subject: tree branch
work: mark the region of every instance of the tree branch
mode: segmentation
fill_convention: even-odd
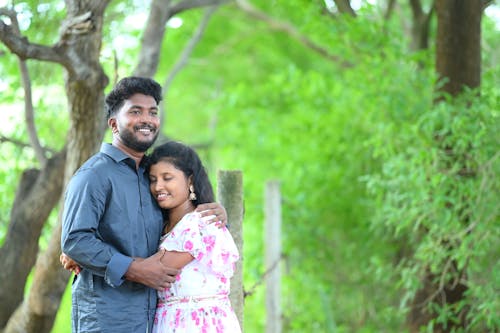
[[[154,76],[157,70],[165,28],[166,24],[171,17],[184,11],[195,8],[207,6],[212,6],[230,2],[232,0],[184,0],[171,5],[169,0],[153,0],[150,7],[150,12],[142,38],[138,64],[133,71],[134,75],[150,77]]]
[[[412,25],[412,49],[416,50],[427,49],[428,44],[430,21],[432,17],[434,10],[434,6],[435,0],[432,3],[432,5],[428,13],[425,13],[420,0],[410,0],[410,5],[412,13],[413,18]]]
[[[354,65],[332,54],[326,49],[311,40],[306,36],[302,34],[292,25],[286,22],[276,20],[265,13],[252,6],[250,3],[245,0],[234,0],[239,8],[251,16],[268,24],[271,29],[283,32],[295,39],[308,48],[311,49],[323,57],[331,61],[339,64],[343,67],[351,67]]]
[[[251,296],[255,291],[257,287],[265,282],[265,280],[270,273],[279,267],[278,265],[282,262],[280,261],[287,259],[285,255],[281,253],[279,258],[274,261],[266,270],[260,277],[258,281],[248,290],[244,290],[244,297]]]
[[[34,110],[33,106],[32,97],[31,82],[29,72],[25,60],[19,59],[19,63],[25,96],[24,100],[25,106],[25,119],[31,145],[40,164],[43,167],[47,161],[44,150],[40,143],[34,119]]]
[[[180,57],[170,72],[168,76],[163,85],[163,93],[165,96],[167,92],[171,83],[175,77],[186,64],[195,47],[199,42],[202,37],[210,19],[214,12],[218,9],[220,5],[216,5],[208,8],[205,13],[197,29],[187,44],[182,52]]]
[[[138,62],[135,68],[132,72],[135,76],[153,77],[157,71],[163,38],[165,33],[165,29],[166,23],[171,16],[170,11],[169,0],[154,0],[151,2],[149,14],[142,37],[138,60]]]
[[[216,5],[210,7],[206,9],[203,17],[198,27],[191,38],[186,45],[181,54],[178,60],[170,72],[164,83],[162,89],[162,93],[165,97],[173,80],[186,64],[194,49],[201,39],[210,19],[215,11],[219,8],[220,5]],[[160,117],[160,123],[164,125],[165,111],[163,107]],[[165,141],[166,137],[162,137],[160,141]]]
[[[335,3],[338,9],[341,14],[348,14],[353,17],[355,17],[357,16],[355,12],[351,6],[350,1],[351,0],[334,0]]]
[[[39,162],[43,167],[47,161],[44,150],[40,143],[38,136],[34,119],[34,112],[32,98],[31,81],[28,69],[25,60],[18,56],[20,70],[23,87],[25,92],[25,96],[24,100],[25,104],[25,119],[31,145]],[[21,36],[21,34],[16,14],[14,11],[2,9],[0,13],[9,17],[11,21],[11,29],[17,36]]]
[[[410,0],[410,7],[411,7],[414,20],[420,20],[420,19],[424,14],[420,0]]]
[[[386,19],[384,20],[389,20],[391,17],[394,10],[395,4],[396,4],[396,0],[389,0],[384,17]]]
[[[190,9],[209,6],[220,5],[227,3],[232,2],[232,0],[184,0],[177,3],[173,4],[170,8],[171,17],[179,13]]]
[[[63,55],[57,52],[57,48],[53,48],[29,42],[26,37],[22,36],[18,33],[16,33],[16,29],[6,23],[2,20],[0,20],[0,39],[9,49],[13,53],[23,60],[26,59],[35,59],[59,63],[64,63],[65,61]],[[16,13],[6,8],[0,8],[0,16],[8,16],[12,21],[16,14]]]
[[[29,144],[16,139],[14,139],[1,135],[0,136],[0,143],[11,143],[16,146],[23,148],[31,148],[31,145]]]
[[[484,10],[489,6],[494,3],[494,0],[483,0],[482,2],[483,10]]]
[[[31,144],[15,139],[7,137],[3,135],[0,135],[0,143],[10,143],[18,147],[25,148],[32,148],[33,150],[33,146]],[[53,149],[45,147],[42,147],[42,148],[44,152],[44,157],[47,153],[54,154],[58,151]]]

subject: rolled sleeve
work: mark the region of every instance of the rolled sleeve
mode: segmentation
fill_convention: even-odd
[[[125,280],[124,276],[133,260],[131,257],[126,256],[119,253],[115,253],[112,257],[107,266],[104,279],[105,279],[106,283],[112,287],[116,287],[121,285]]]

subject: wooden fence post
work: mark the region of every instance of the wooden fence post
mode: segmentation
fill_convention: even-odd
[[[281,302],[281,272],[280,268],[281,258],[281,204],[280,181],[268,181],[266,185],[264,198],[265,202],[265,225],[264,229],[265,235],[265,266],[267,275],[266,280],[266,333],[282,333]]]
[[[240,254],[240,259],[237,263],[235,273],[231,280],[230,300],[243,331],[243,314],[244,306],[243,283],[243,237],[242,226],[244,210],[243,203],[243,191],[242,172],[238,170],[227,171],[219,170],[217,174],[217,196],[219,201],[225,208],[228,216],[229,230],[235,242]]]

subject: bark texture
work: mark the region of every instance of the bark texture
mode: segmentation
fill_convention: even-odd
[[[0,311],[5,333],[16,332],[30,332],[37,333],[50,332],[58,309],[61,297],[66,287],[69,273],[63,270],[58,259],[60,252],[60,217],[53,231],[50,243],[46,251],[37,257],[38,237],[48,215],[60,198],[62,189],[77,168],[96,151],[103,137],[105,126],[103,92],[108,80],[101,67],[99,60],[102,36],[102,27],[104,11],[109,1],[95,0],[75,1],[66,1],[67,15],[61,26],[61,33],[59,41],[51,47],[31,44],[24,38],[15,34],[11,28],[4,23],[0,24],[0,38],[10,50],[21,58],[51,61],[61,65],[67,70],[66,87],[70,116],[70,127],[68,137],[67,154],[59,153],[52,159],[57,166],[49,165],[40,172],[31,171],[25,175],[34,185],[21,186],[18,194],[25,196],[16,198],[19,205],[14,205],[9,232],[12,233],[2,248],[0,260],[13,266],[13,272],[19,271],[15,276],[9,268],[1,271],[9,272],[8,276],[0,276],[5,284],[16,285],[13,289],[2,287],[2,292],[20,290],[21,294],[15,294],[12,303],[3,302]],[[34,279],[29,295],[19,304],[24,289],[25,277],[32,268],[35,258]],[[25,195],[32,196],[32,201],[27,201]],[[11,315],[16,306],[16,311]],[[60,156],[66,156],[65,160]]]
[[[436,70],[440,77],[445,83],[440,87],[440,91],[448,93],[452,95],[456,95],[463,91],[464,87],[475,88],[480,86],[481,76],[481,20],[483,9],[483,1],[479,0],[438,0],[436,3],[436,8],[438,19],[436,47]]]
[[[0,261],[3,267],[0,271],[0,300],[0,320],[1,328],[5,325],[10,316],[23,299],[26,280],[34,264],[38,251],[38,240],[43,226],[49,215],[59,199],[63,185],[63,180],[61,176],[64,172],[65,150],[49,160],[45,168],[41,170],[31,169],[25,171],[22,176],[11,212],[10,224],[3,246],[0,250]]]
[[[411,48],[416,51],[419,50],[427,49],[429,45],[429,36],[430,22],[432,15],[434,11],[434,2],[431,6],[430,10],[426,13],[423,8],[420,0],[410,0],[410,5],[412,12],[412,29],[411,27],[412,37]]]

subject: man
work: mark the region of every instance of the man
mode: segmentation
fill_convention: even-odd
[[[163,226],[162,213],[150,194],[148,177],[145,173],[144,153],[156,140],[160,126],[158,105],[162,98],[160,85],[150,78],[128,77],[121,80],[106,98],[107,121],[113,135],[112,144],[103,144],[100,151],[83,164],[68,184],[65,200],[61,241],[62,251],[75,261],[83,268],[75,278],[72,287],[72,332],[150,332],[156,306],[156,290],[168,289],[178,273],[176,269],[163,266],[160,262],[161,253],[156,253]],[[225,210],[217,204],[200,205],[197,210],[210,209],[202,215],[216,215],[215,219],[226,221]]]

